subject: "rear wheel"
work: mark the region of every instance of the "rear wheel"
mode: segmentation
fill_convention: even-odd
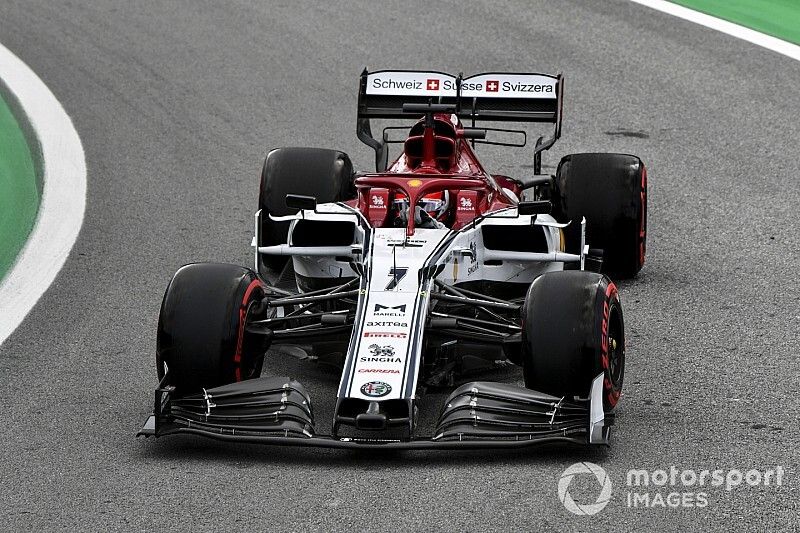
[[[566,231],[568,248],[575,252],[579,247],[581,218],[586,217],[586,242],[593,248],[604,249],[603,272],[618,278],[634,277],[644,265],[646,246],[647,187],[647,172],[642,162],[637,156],[608,153],[585,153],[568,155],[561,160],[557,170],[553,194],[554,214],[563,221],[573,221]]]
[[[177,395],[183,395],[259,376],[266,348],[261,337],[248,334],[244,327],[257,302],[264,296],[264,285],[253,271],[236,265],[208,263],[197,263],[181,267],[175,274],[167,287],[159,316],[156,360],[158,376],[162,380],[168,369],[169,384],[175,386]]]
[[[563,271],[544,274],[533,281],[527,294],[523,310],[522,357],[525,384],[528,388],[557,396],[587,397],[593,380],[602,372],[604,407],[607,412],[615,407],[619,399],[624,378],[625,346],[623,314],[616,286],[604,275],[583,271]]]
[[[318,203],[338,202],[355,198],[355,191],[352,164],[347,154],[335,150],[299,147],[273,149],[266,157],[262,172],[259,199],[259,207],[262,211],[261,246],[268,246],[286,243],[290,223],[273,221],[268,216],[284,216],[296,213],[296,209],[287,207],[285,199],[287,194],[314,196]],[[262,255],[259,266],[262,276],[266,274],[265,268],[275,271],[281,271],[287,261],[286,257]]]

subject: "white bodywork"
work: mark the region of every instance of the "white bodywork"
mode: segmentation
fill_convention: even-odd
[[[565,226],[548,215],[518,215],[515,207],[490,214],[458,231],[447,229],[416,229],[414,235],[407,238],[405,228],[370,228],[359,212],[343,204],[323,204],[314,211],[307,210],[281,219],[294,221],[290,229],[288,245],[256,248],[256,265],[260,253],[291,255],[296,274],[308,278],[350,278],[359,276],[358,270],[362,270],[359,301],[338,397],[368,400],[414,399],[422,359],[423,335],[431,301],[430,294],[435,279],[447,285],[454,285],[477,280],[529,284],[543,272],[563,270],[564,262],[583,262],[586,246],[580,255],[563,253],[561,229]],[[352,220],[356,225],[353,246],[324,247],[314,250],[292,246],[292,231],[299,220]],[[485,249],[481,228],[487,225],[542,226],[548,251],[539,253]],[[260,213],[256,214],[256,232],[260,226]],[[340,260],[349,257],[354,262]]]

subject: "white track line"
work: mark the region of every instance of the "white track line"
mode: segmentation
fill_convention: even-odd
[[[0,345],[16,329],[54,280],[64,264],[76,240],[83,222],[86,200],[86,168],[83,147],[71,120],[57,99],[37,75],[21,60],[0,43],[0,79],[16,98],[39,142],[42,155],[43,179],[43,192],[35,225],[17,260],[0,285]]]
[[[791,43],[733,23],[663,0],[631,0],[631,1],[654,9],[707,27],[738,38],[800,61],[800,46]]]

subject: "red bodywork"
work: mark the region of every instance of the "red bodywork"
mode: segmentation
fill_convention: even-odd
[[[401,154],[384,173],[363,174],[356,179],[355,183],[358,190],[358,199],[352,202],[364,215],[373,227],[392,227],[391,209],[396,198],[408,198],[410,205],[415,206],[418,200],[426,195],[448,191],[450,200],[447,212],[438,219],[451,229],[459,229],[485,213],[516,205],[521,191],[518,183],[505,176],[491,175],[485,171],[464,135],[463,126],[455,115],[434,114],[434,128],[426,127],[423,120],[412,127]],[[414,216],[408,220],[407,235],[414,235]],[[511,195],[502,189],[510,191]]]

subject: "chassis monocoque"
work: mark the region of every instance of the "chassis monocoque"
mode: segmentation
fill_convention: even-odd
[[[607,276],[630,277],[644,264],[646,217],[646,170],[638,157],[620,154],[574,154],[563,158],[555,175],[541,175],[541,155],[560,137],[563,84],[561,75],[489,73],[466,78],[437,72],[363,71],[359,90],[357,135],[376,152],[376,172],[354,173],[348,156],[340,151],[306,148],[280,148],[267,154],[255,224],[254,269],[224,264],[194,263],[177,270],[166,291],[159,318],[155,406],[140,435],[198,434],[219,439],[274,444],[359,448],[513,447],[553,441],[607,444],[623,381],[625,353],[623,314],[616,286]],[[331,434],[318,434],[309,392],[291,377],[260,377],[268,348],[283,344],[341,368]],[[503,131],[525,137],[524,131],[477,127],[477,121],[552,122],[553,134],[534,143],[534,175],[516,179],[486,172],[472,149],[492,132]],[[426,389],[453,386],[431,435],[418,435],[419,399]],[[388,164],[389,127],[378,140],[371,133],[371,119],[404,119],[423,116],[411,127],[398,158]],[[508,364],[520,365],[525,387],[488,381],[463,381],[482,369]]]

